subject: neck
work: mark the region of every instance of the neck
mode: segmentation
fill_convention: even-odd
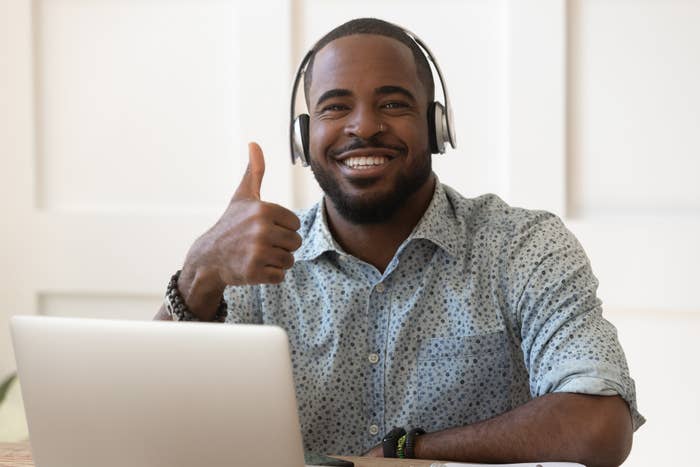
[[[388,219],[380,223],[368,224],[356,224],[349,221],[340,215],[331,202],[326,198],[324,202],[330,231],[336,241],[346,252],[374,266],[383,273],[399,247],[411,233],[427,209],[432,199],[436,181],[433,173],[427,181],[414,193],[406,199],[402,206]]]

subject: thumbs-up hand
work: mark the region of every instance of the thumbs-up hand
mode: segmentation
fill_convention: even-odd
[[[260,200],[260,191],[265,169],[265,165],[264,156],[260,147],[257,143],[251,142],[248,147],[249,151],[249,163],[242,179],[234,195],[234,199],[255,199]]]
[[[297,231],[300,227],[300,221],[293,212],[281,206],[260,200],[260,191],[265,169],[264,155],[258,143],[250,143],[248,167],[226,210],[216,224],[194,242],[189,251],[178,282],[178,288],[191,312],[201,320],[212,320],[226,285],[238,285],[272,283],[280,283],[284,278],[285,273],[294,263],[293,252],[301,246],[302,240]]]

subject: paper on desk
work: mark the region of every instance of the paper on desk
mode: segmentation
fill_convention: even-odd
[[[564,462],[536,462],[524,463],[502,464],[487,464],[465,463],[455,463],[451,462],[443,463],[438,462],[431,464],[431,467],[586,467],[583,465],[578,463]]]

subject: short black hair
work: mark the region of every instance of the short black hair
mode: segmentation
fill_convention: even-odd
[[[412,52],[416,66],[418,78],[423,83],[429,103],[434,100],[434,82],[431,69],[425,54],[419,45],[400,27],[389,22],[374,18],[360,18],[351,20],[337,27],[322,37],[312,48],[304,76],[304,89],[307,105],[309,101],[309,92],[312,80],[312,72],[315,55],[324,47],[334,40],[343,37],[360,34],[370,34],[384,36],[397,40],[407,46]]]

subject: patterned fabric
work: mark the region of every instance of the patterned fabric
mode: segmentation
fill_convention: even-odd
[[[522,405],[534,397],[553,392],[571,392],[602,395],[620,394],[631,406],[635,430],[645,419],[636,411],[635,388],[613,326],[601,316],[601,302],[596,295],[597,283],[582,247],[554,214],[510,207],[493,194],[468,200],[447,186],[437,183],[432,203],[408,239],[399,248],[384,273],[344,252],[332,238],[320,203],[300,215],[303,245],[295,254],[296,261],[282,284],[226,288],[225,297],[229,305],[228,322],[276,324],[288,332],[305,450],[357,456],[380,443],[383,435],[394,426],[421,427],[429,432],[480,421]]]

